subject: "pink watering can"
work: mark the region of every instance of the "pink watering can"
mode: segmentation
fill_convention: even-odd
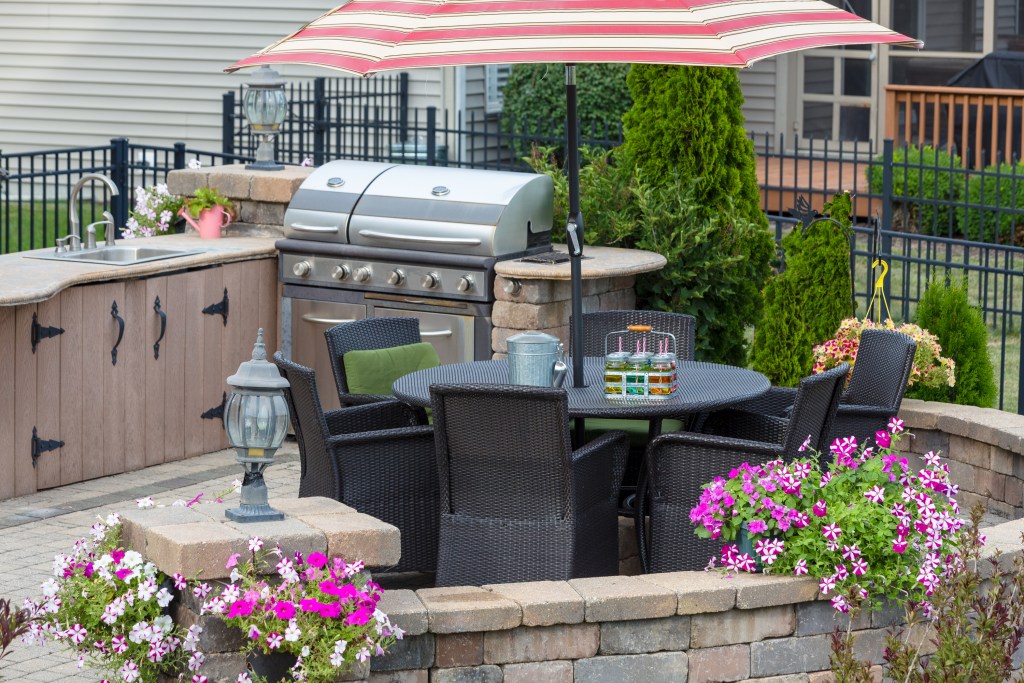
[[[202,210],[199,215],[198,224],[186,208],[182,207],[179,211],[179,215],[183,217],[194,229],[198,231],[201,238],[206,239],[216,239],[221,237],[221,230],[232,222],[232,214],[221,206],[215,206],[210,208]]]

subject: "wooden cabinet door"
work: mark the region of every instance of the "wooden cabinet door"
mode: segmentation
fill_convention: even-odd
[[[36,304],[0,308],[0,342],[12,352],[5,358],[0,358],[0,474],[0,491],[7,497],[26,495],[36,490],[36,469],[32,463],[32,439],[37,417],[37,384],[36,379],[37,359],[31,345],[33,317],[38,313]],[[44,434],[43,438],[56,439],[57,434]]]
[[[192,348],[186,341],[186,314],[188,303],[188,274],[170,276],[166,278],[166,298],[161,298],[161,310],[167,318],[159,348],[159,359],[153,358],[164,367],[164,421],[163,425],[164,443],[164,461],[182,460],[185,456],[185,434],[184,427],[186,374],[194,371],[191,362],[191,357],[187,350]],[[160,324],[158,315],[154,315],[153,330],[158,334]]]

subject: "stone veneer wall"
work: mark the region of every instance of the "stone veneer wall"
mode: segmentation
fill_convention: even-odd
[[[569,320],[571,312],[571,282],[566,280],[537,280],[515,279],[520,285],[515,293],[505,291],[511,280],[498,275],[495,280],[496,301],[492,313],[492,348],[495,358],[507,358],[507,338],[524,330],[538,330],[559,337],[569,352]],[[583,280],[583,311],[626,310],[635,308],[634,275],[603,277]]]

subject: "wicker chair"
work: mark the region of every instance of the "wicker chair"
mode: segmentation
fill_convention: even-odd
[[[643,479],[638,490],[638,503],[635,519],[642,563],[646,572],[658,572],[703,569],[711,556],[718,556],[722,541],[697,538],[688,514],[700,499],[701,485],[745,462],[758,463],[780,458],[790,460],[798,456],[801,445],[810,435],[810,448],[816,447],[831,428],[843,381],[850,367],[844,363],[836,368],[804,379],[797,390],[791,418],[757,416],[741,422],[745,430],[745,438],[730,438],[715,435],[679,432],[660,435],[647,449]],[[722,411],[714,415],[716,420],[736,420],[742,417],[737,411]],[[645,518],[649,514],[650,521],[649,544]]]
[[[439,509],[438,486],[433,430],[430,426],[417,426],[415,411],[396,401],[348,407],[324,413],[321,408],[313,370],[287,360],[278,351],[272,359],[291,385],[286,393],[300,452],[301,467],[299,497],[323,496],[334,499],[397,527],[401,533],[401,559],[393,571],[432,571],[436,569]]]
[[[430,387],[435,429],[441,504],[440,538],[436,584],[442,586],[568,579],[582,576],[617,575],[618,554],[616,501],[628,443],[623,432],[611,432],[572,452],[569,441],[567,399],[564,390],[502,385],[435,385]]]
[[[848,386],[842,395],[832,428],[822,443],[823,448],[839,437],[855,436],[860,444],[872,438],[876,432],[885,428],[890,418],[897,416],[912,368],[917,344],[908,336],[893,330],[868,329],[863,332]],[[735,406],[744,411],[786,418],[793,405],[797,389],[773,387],[767,394]]]
[[[392,396],[350,394],[343,359],[345,354],[351,351],[360,351],[382,349],[422,342],[418,319],[403,317],[374,317],[342,324],[326,329],[325,334],[335,381],[340,401],[342,406],[366,404],[387,400],[394,400]]]
[[[669,332],[676,337],[677,358],[686,362],[694,359],[696,319],[692,315],[658,311],[627,310],[614,310],[587,313],[583,314],[583,355],[602,357],[605,353],[605,340],[608,333],[627,329],[630,325],[645,324],[660,332]],[[623,499],[623,514],[630,514],[630,502],[639,477],[645,449],[651,438],[664,430],[671,431],[682,429],[688,416],[680,416],[680,419],[660,420],[586,419],[586,438],[591,439],[609,430],[625,430],[630,438],[630,450],[621,488]],[[572,327],[570,315],[570,332]]]
[[[644,324],[651,325],[654,330],[671,333],[676,337],[678,360],[694,360],[695,338],[695,318],[690,315],[659,311],[625,310],[613,310],[588,313],[583,314],[583,350],[585,356],[605,356],[605,338],[608,333],[626,329],[631,325]],[[570,352],[572,348],[572,339],[570,338]],[[572,327],[570,315],[570,332]]]

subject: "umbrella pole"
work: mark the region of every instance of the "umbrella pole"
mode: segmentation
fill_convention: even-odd
[[[566,64],[566,132],[567,136],[566,155],[566,163],[568,182],[569,206],[566,231],[570,256],[571,276],[571,302],[572,328],[570,332],[573,369],[573,386],[579,388],[585,386],[583,369],[584,365],[583,346],[582,273],[581,266],[583,239],[583,219],[580,207],[578,129],[575,64]]]

